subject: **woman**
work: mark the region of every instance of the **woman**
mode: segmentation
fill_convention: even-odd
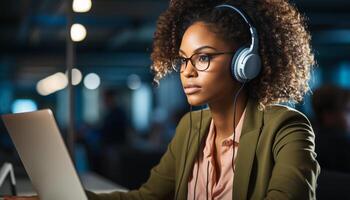
[[[254,1],[238,0],[226,2],[220,1],[173,0],[166,11],[160,16],[155,36],[152,56],[156,82],[174,69],[180,73],[181,80],[189,105],[196,106],[208,104],[209,109],[193,112],[184,116],[178,125],[175,136],[160,162],[152,171],[149,180],[138,190],[122,194],[91,195],[92,199],[236,199],[315,199],[316,180],[320,171],[314,151],[314,135],[309,121],[300,113],[288,107],[275,105],[275,103],[300,101],[307,91],[310,69],[314,62],[309,43],[311,38],[306,31],[303,20],[297,10],[284,0],[272,0]],[[216,7],[223,2],[245,12],[255,26],[258,37],[257,54],[260,54],[261,64],[261,71],[258,76],[251,80],[236,76],[231,67],[237,56],[237,50],[245,45],[252,46],[252,34],[249,25],[240,13],[229,7]],[[247,67],[259,67],[259,61],[248,61]],[[248,74],[254,76],[258,68],[251,74],[247,68]]]
[[[181,80],[188,102],[191,106],[208,105],[208,109],[188,113],[182,118],[177,127],[175,135],[158,165],[153,168],[149,179],[140,189],[126,193],[95,194],[88,191],[89,199],[97,200],[132,199],[267,199],[315,199],[316,181],[320,170],[314,151],[314,135],[311,125],[304,115],[286,106],[276,105],[283,102],[299,102],[308,90],[308,83],[311,67],[314,61],[310,46],[310,36],[305,29],[303,18],[295,8],[284,0],[237,0],[233,1],[183,0],[172,0],[168,9],[160,16],[155,34],[152,58],[156,82],[172,71],[180,73]]]

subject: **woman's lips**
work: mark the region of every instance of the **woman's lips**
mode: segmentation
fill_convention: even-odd
[[[185,89],[184,90],[185,94],[189,95],[199,92],[201,89],[201,87],[197,86],[187,86],[183,88]]]

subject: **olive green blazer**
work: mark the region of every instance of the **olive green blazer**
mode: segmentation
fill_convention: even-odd
[[[316,199],[316,183],[320,170],[319,164],[316,160],[314,134],[309,121],[303,114],[286,106],[276,105],[270,106],[261,112],[255,100],[249,99],[247,105],[237,156],[233,186],[233,200],[240,200],[250,199],[255,200],[264,199],[275,200],[293,199],[297,200]],[[188,179],[192,171],[198,149],[198,133],[200,142],[204,142],[208,132],[211,119],[210,110],[192,111],[192,127],[190,123],[190,114],[186,114],[178,124],[175,135],[159,163],[152,169],[148,181],[137,190],[124,193],[116,192],[108,194],[95,194],[88,191],[88,198],[94,200],[143,199],[148,200],[163,199],[169,200],[174,198],[183,200],[187,198]],[[189,145],[188,152],[185,148]]]

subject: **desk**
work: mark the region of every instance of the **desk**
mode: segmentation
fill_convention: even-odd
[[[81,174],[80,176],[83,187],[87,190],[92,191],[96,193],[106,193],[114,191],[123,191],[123,192],[127,191],[127,189],[112,182],[106,179],[95,173],[91,172],[86,172],[88,173]],[[17,187],[18,195],[22,196],[26,196],[35,195],[36,193],[29,179],[17,179]],[[6,193],[6,194],[10,194],[9,185],[8,186],[6,182],[0,189],[0,196]]]

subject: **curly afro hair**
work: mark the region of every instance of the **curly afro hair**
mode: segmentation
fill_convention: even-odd
[[[248,26],[239,14],[227,9],[215,9],[215,6],[220,4],[225,3],[235,6],[243,10],[248,14],[255,25],[259,36],[259,52],[262,62],[262,69],[258,77],[252,80],[246,84],[250,96],[255,98],[259,101],[260,107],[265,108],[265,106],[277,103],[287,102],[296,103],[301,101],[303,97],[309,90],[308,81],[310,77],[310,72],[312,67],[315,63],[310,44],[311,37],[307,30],[304,18],[297,10],[297,9],[286,0],[237,0],[231,1],[209,0],[171,0],[168,9],[163,13],[159,17],[153,43],[153,50],[151,57],[153,63],[151,68],[155,75],[154,81],[159,84],[159,80],[172,71],[172,60],[177,56],[181,42],[182,37],[186,29],[194,23],[200,21],[205,23],[214,27],[213,31],[224,40],[230,41],[239,46],[250,44],[251,37]]]

